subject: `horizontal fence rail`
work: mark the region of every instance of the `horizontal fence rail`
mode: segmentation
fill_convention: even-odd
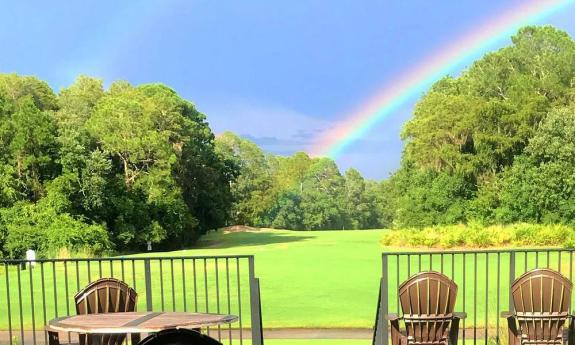
[[[573,260],[574,250],[566,249],[514,249],[506,250],[446,251],[398,252],[382,253],[382,274],[373,344],[380,345],[389,345],[389,327],[386,315],[391,312],[401,315],[398,293],[400,284],[416,273],[427,271],[436,271],[445,274],[459,286],[455,308],[455,312],[464,312],[468,315],[460,324],[459,344],[485,345],[507,343],[507,323],[499,317],[501,312],[514,310],[509,288],[515,279],[527,271],[537,268],[550,268],[560,272],[569,279],[573,280]]]
[[[86,259],[52,259],[31,261],[21,260],[0,260],[0,344],[19,345],[38,345],[49,344],[43,326],[53,318],[76,314],[74,295],[89,283],[100,278],[110,277],[122,280],[138,292],[137,311],[181,311],[238,315],[239,321],[229,325],[207,327],[203,332],[225,344],[263,345],[259,281],[255,276],[254,256],[191,256],[186,257],[129,257]],[[78,342],[77,335],[71,334],[60,339],[60,343]]]

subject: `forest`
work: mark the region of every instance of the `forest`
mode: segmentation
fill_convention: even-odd
[[[207,231],[229,225],[240,224],[310,230],[379,227],[380,223],[372,209],[378,184],[365,182],[357,171],[351,169],[343,177],[332,159],[312,159],[302,152],[286,158],[266,154],[254,144],[231,133],[224,133],[216,139],[204,115],[170,88],[161,84],[131,85],[124,81],[115,82],[105,91],[102,80],[81,76],[69,87],[56,94],[47,83],[34,77],[2,73],[0,77],[0,246],[2,257],[21,258],[27,249],[36,249],[42,257],[83,253],[87,255],[145,250],[149,241],[157,249],[181,248],[192,244]]]
[[[411,228],[460,224],[494,225],[519,223],[575,225],[575,41],[565,33],[549,26],[524,28],[512,37],[512,44],[480,58],[458,76],[447,76],[436,83],[420,98],[401,135],[405,143],[400,168],[384,181],[365,180],[355,168],[342,173],[331,158],[313,158],[300,151],[288,157],[271,154],[231,131],[215,136],[209,126],[209,119],[175,91],[162,84],[132,85],[121,80],[104,89],[102,80],[81,75],[72,85],[57,92],[37,77],[0,74],[0,256],[18,258],[29,248],[35,249],[43,256],[59,256],[64,252],[100,255],[104,253],[142,251],[150,241],[156,250],[188,247],[209,230],[235,224],[298,230],[393,228]]]

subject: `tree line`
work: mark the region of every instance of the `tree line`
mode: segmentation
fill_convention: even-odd
[[[366,182],[355,169],[342,176],[334,162],[328,159],[312,159],[303,153],[284,158],[266,154],[254,144],[227,132],[216,139],[209,126],[205,115],[167,86],[160,84],[131,85],[120,80],[105,90],[101,80],[83,76],[56,94],[46,83],[34,77],[0,73],[0,255],[8,257],[21,258],[27,249],[35,249],[43,256],[56,256],[60,250],[96,255],[111,251],[122,252],[144,250],[149,242],[157,249],[180,248],[191,244],[206,231],[228,225],[241,224],[297,229],[356,228],[375,226],[378,220],[372,206],[377,194],[375,183]]]
[[[418,101],[412,118],[404,126],[402,136],[405,143],[401,166],[384,184],[386,191],[385,201],[391,211],[392,225],[396,227],[418,227],[456,223],[505,224],[518,222],[575,225],[575,42],[568,34],[549,26],[537,27],[525,27],[512,37],[512,44],[497,51],[486,54],[457,77],[446,77],[439,81]]]
[[[234,200],[231,210],[232,223],[236,224],[296,230],[335,230],[379,228],[388,224],[381,194],[381,184],[375,181],[365,180],[358,171],[352,168],[341,174],[335,162],[328,158],[311,158],[302,151],[286,157],[266,153],[254,143],[227,131],[216,138],[216,150],[231,165],[236,167],[240,173],[230,185]]]

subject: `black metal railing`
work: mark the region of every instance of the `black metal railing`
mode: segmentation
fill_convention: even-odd
[[[513,310],[510,287],[515,278],[527,271],[536,268],[550,268],[558,271],[570,279],[573,279],[573,260],[574,250],[566,249],[512,249],[508,250],[444,251],[400,252],[382,253],[382,273],[373,344],[378,345],[389,345],[389,329],[386,317],[388,312],[401,314],[398,296],[398,286],[413,274],[424,271],[437,271],[443,273],[455,281],[458,286],[458,294],[456,302],[455,311],[467,313],[467,317],[460,325],[460,333],[459,342],[465,344],[498,344],[506,342],[507,332],[506,324],[500,319],[500,311]]]
[[[254,256],[241,256],[193,256],[171,257],[131,257],[80,259],[43,259],[32,262],[24,260],[0,260],[0,344],[21,345],[33,345],[48,344],[44,328],[48,321],[59,316],[75,314],[74,294],[92,281],[104,277],[111,277],[123,280],[138,292],[137,311],[184,311],[229,314],[239,316],[239,321],[233,324],[206,328],[205,332],[225,344],[244,344],[263,345],[259,280],[255,277]],[[73,342],[78,340],[70,334],[66,340],[61,338],[61,342]]]

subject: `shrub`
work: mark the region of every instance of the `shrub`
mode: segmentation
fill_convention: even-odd
[[[50,209],[44,209],[32,203],[20,202],[11,207],[0,212],[0,232],[4,234],[4,241],[3,246],[6,256],[13,258],[23,258],[27,249],[35,249],[40,257],[56,256],[64,248],[73,253],[89,251],[94,254],[100,254],[111,248],[107,230],[102,225],[89,224],[66,213],[59,214]]]
[[[557,246],[575,248],[575,229],[561,224],[548,225],[521,223],[516,224],[484,226],[480,224],[437,226],[415,229],[411,228],[392,230],[384,234],[381,243],[386,246],[407,247],[452,248],[460,247],[471,248],[502,247],[509,246],[523,247],[530,246],[542,247],[549,246]]]

